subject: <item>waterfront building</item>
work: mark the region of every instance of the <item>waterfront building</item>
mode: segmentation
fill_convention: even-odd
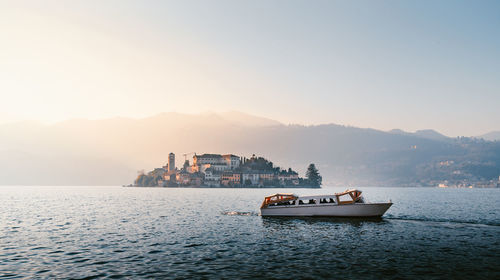
[[[192,166],[192,170],[194,170],[194,172],[200,172],[204,173],[207,169],[212,169],[212,170],[221,172],[226,171],[230,169],[228,165],[224,164],[203,164],[199,165],[196,165]]]
[[[186,171],[182,170],[176,174],[176,180],[179,184],[183,185],[187,185],[190,184],[191,178],[191,174]]]
[[[208,167],[213,169],[213,170],[221,172],[226,171],[227,171],[231,168],[229,166],[224,163],[225,164],[212,164],[208,165]]]
[[[168,159],[168,171],[172,171],[175,170],[175,155],[174,153],[170,153]]]
[[[204,171],[205,176],[204,181],[204,185],[216,187],[219,187],[221,183],[221,173],[216,171],[213,169],[211,168],[209,168]]]
[[[249,181],[250,185],[258,185],[259,183],[259,174],[254,172],[244,172],[242,175],[242,183],[247,186]]]
[[[172,171],[165,172],[163,176],[163,177],[165,181],[174,182],[176,181],[176,173],[178,173],[174,170],[170,170]]]
[[[232,173],[231,182],[236,185],[241,185],[242,181],[241,180],[242,178],[241,173]]]
[[[231,154],[227,154],[222,156],[226,163],[229,167],[229,169],[233,170],[239,167],[241,162],[240,156],[239,158],[238,156]]]
[[[221,177],[221,174],[213,169],[211,168],[209,168],[204,171],[205,176],[205,180],[208,181],[220,181]]]
[[[293,171],[281,171],[278,175],[278,180],[279,180],[281,185],[285,185],[289,184],[298,185],[299,183],[299,178],[298,173],[297,173]]]
[[[241,177],[242,179],[241,173],[238,173],[226,172],[221,174],[221,184],[226,186],[231,185],[241,185]]]
[[[194,186],[198,187],[202,185],[204,181],[202,177],[196,175],[192,177],[191,178],[190,184],[193,186]]]
[[[263,181],[270,181],[274,179],[275,179],[275,174],[272,172],[262,172],[260,173],[259,174],[259,179]]]
[[[218,179],[208,180],[207,181],[206,177],[203,183],[205,186],[216,187],[220,187],[221,185],[220,175],[218,175]]]
[[[206,165],[205,168],[213,167],[220,171],[229,170],[234,170],[240,166],[241,160],[238,156],[231,154],[222,155],[218,154],[204,154],[202,155],[193,155],[193,166],[198,166],[200,171],[204,171],[202,166]]]
[[[226,162],[224,158],[219,154],[210,154],[196,155],[196,153],[193,157],[193,165],[202,166],[200,165],[207,164],[226,164]]]
[[[193,156],[193,165],[189,166],[189,161],[185,160],[183,167],[180,169],[175,168],[175,153],[170,153],[167,165],[163,168],[157,168],[147,174],[159,184],[167,187],[188,186],[207,186],[220,187],[221,185],[228,186],[276,186],[281,185],[283,186],[300,185],[298,174],[289,168],[288,171],[280,171],[279,167],[274,168],[272,163],[261,157],[257,158],[253,157],[245,163],[245,159],[232,154],[205,154]]]
[[[192,165],[194,166],[188,166],[185,170],[189,173],[193,173],[200,172],[198,168],[199,167]]]

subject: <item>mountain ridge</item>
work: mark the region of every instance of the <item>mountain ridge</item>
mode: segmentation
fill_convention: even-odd
[[[393,129],[387,132],[390,132],[388,133],[403,135],[411,136],[415,136],[428,139],[440,141],[450,141],[452,138],[442,134],[432,129],[428,129],[418,130],[413,133],[404,131],[405,130],[397,129]]]
[[[458,139],[453,137],[445,141],[430,139],[411,133],[398,134],[369,128],[360,128],[335,124],[309,125],[288,125],[268,121],[264,118],[256,117],[246,126],[215,114],[202,115],[167,113],[142,119],[116,118],[101,120],[79,120],[19,129],[14,125],[8,126],[0,125],[0,184],[90,185],[111,184],[127,184],[134,179],[138,170],[150,170],[166,163],[169,151],[177,154],[177,165],[182,164],[184,153],[194,152],[203,153],[231,153],[248,157],[254,154],[265,157],[285,168],[291,167],[303,174],[307,165],[312,162],[317,164],[327,185],[342,184],[387,185],[415,184],[428,185],[440,180],[490,179],[500,175],[500,149],[498,143],[477,141],[471,138]],[[448,166],[442,166],[442,162],[454,162]],[[253,116],[246,114],[241,119],[247,119]]]
[[[489,141],[500,141],[500,131],[493,131],[489,132],[479,136],[477,136],[477,138],[481,138],[486,140]]]

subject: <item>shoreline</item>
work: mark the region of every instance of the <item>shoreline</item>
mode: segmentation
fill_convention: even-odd
[[[214,189],[262,189],[281,188],[285,189],[286,188],[293,188],[297,189],[301,188],[312,189],[319,189],[322,187],[320,186],[266,186],[262,187],[258,186],[208,186],[149,186],[127,185],[122,185],[122,187],[135,188],[193,188]]]

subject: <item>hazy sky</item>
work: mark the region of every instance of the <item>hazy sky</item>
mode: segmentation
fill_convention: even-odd
[[[399,128],[411,131],[432,128],[451,136],[480,134],[500,128],[500,1],[215,1],[0,1],[0,120],[30,119],[51,122],[71,118],[103,118],[117,116],[142,117],[165,111],[185,112],[238,110],[276,119],[286,123],[334,123],[381,129]]]

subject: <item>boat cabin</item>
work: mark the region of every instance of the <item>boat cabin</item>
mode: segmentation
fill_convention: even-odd
[[[332,195],[304,196],[299,197],[293,194],[276,194],[266,197],[260,208],[277,207],[302,206],[323,205],[341,205],[359,203],[364,203],[363,197],[361,195],[361,191],[355,189],[351,189],[340,193],[336,193]]]

